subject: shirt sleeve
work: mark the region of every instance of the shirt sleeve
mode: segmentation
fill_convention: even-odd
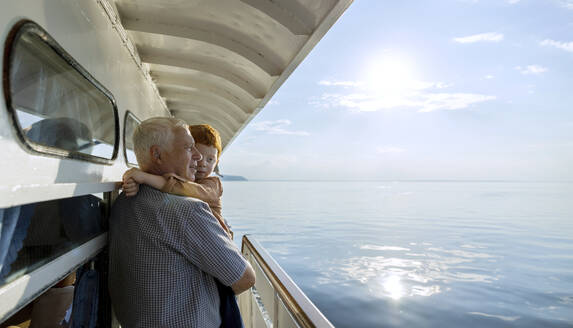
[[[185,239],[183,252],[189,260],[203,271],[216,278],[226,286],[230,286],[239,280],[245,272],[247,266],[247,262],[240,253],[236,246],[229,238],[225,232],[211,212],[206,204],[201,202],[193,202],[194,205],[184,217],[190,218],[185,221],[184,229]]]
[[[223,190],[222,184],[219,178],[214,176],[210,176],[200,180],[196,182],[207,190],[211,192],[219,198],[222,196]]]
[[[206,188],[213,190],[213,193],[218,195],[217,201],[213,203],[209,203],[211,209],[216,217],[220,220],[225,229],[232,235],[232,228],[229,223],[222,215],[222,210],[221,199],[223,192],[223,187],[221,181],[218,177],[208,177],[197,182]]]
[[[197,198],[209,204],[209,205],[218,203],[220,201],[220,197],[222,193],[222,187],[219,180],[218,184],[210,179],[203,179],[201,184],[189,181],[174,174],[167,174],[163,176],[167,181],[161,191],[182,196]]]

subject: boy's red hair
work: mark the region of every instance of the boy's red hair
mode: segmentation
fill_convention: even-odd
[[[200,124],[198,125],[190,125],[189,129],[196,143],[205,144],[203,145],[211,146],[215,147],[218,151],[217,160],[221,154],[222,150],[222,145],[220,135],[213,127],[207,124]]]

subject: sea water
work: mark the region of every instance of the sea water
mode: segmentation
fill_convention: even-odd
[[[267,181],[230,182],[224,182],[223,213],[233,227],[237,244],[243,234],[250,234],[261,243],[333,324],[341,327],[573,327],[573,183],[524,182],[396,181],[349,182]]]

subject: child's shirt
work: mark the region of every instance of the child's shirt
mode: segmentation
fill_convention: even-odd
[[[223,192],[223,188],[220,179],[217,177],[207,177],[195,183],[189,181],[171,173],[162,176],[167,180],[162,190],[164,192],[184,196],[197,198],[207,203],[211,209],[213,214],[227,233],[230,234],[230,230],[222,216],[221,211],[222,211],[221,198]]]

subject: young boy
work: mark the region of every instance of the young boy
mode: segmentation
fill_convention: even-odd
[[[202,155],[202,159],[197,163],[198,167],[195,176],[195,182],[188,181],[174,174],[168,174],[161,176],[150,174],[135,168],[128,170],[123,176],[123,189],[127,196],[132,196],[138,193],[138,184],[147,184],[162,191],[178,195],[197,198],[207,203],[222,227],[232,239],[232,232],[223,218],[221,214],[221,198],[223,190],[222,185],[218,177],[210,176],[213,172],[218,162],[222,149],[220,137],[219,133],[208,124],[189,126],[190,131],[196,143],[196,147]]]
[[[196,144],[196,146],[203,158],[198,163],[197,171],[195,175],[195,182],[188,181],[174,174],[168,174],[161,176],[150,174],[135,168],[128,170],[123,177],[123,189],[127,196],[132,196],[138,193],[138,185],[142,183],[172,194],[197,198],[206,202],[221,226],[232,240],[233,234],[221,214],[221,207],[222,185],[218,177],[210,176],[218,162],[222,149],[219,133],[208,124],[188,126]],[[216,280],[220,298],[220,311],[222,322],[221,327],[243,327],[242,321],[234,293],[231,287],[225,286]]]

